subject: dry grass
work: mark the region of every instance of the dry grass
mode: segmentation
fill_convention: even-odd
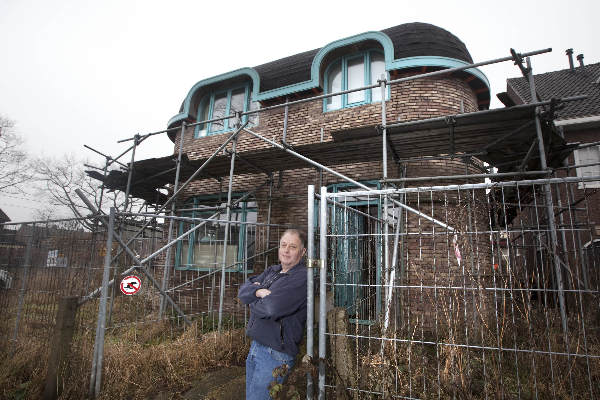
[[[238,365],[243,365],[249,346],[242,330],[231,330],[220,334],[214,333],[201,334],[195,326],[177,332],[172,336],[174,331],[168,322],[160,322],[145,325],[144,329],[126,329],[107,335],[105,347],[103,387],[100,399],[146,399],[159,392],[169,392],[174,399],[190,388],[192,382],[200,378],[206,371]],[[39,361],[47,359],[47,348],[45,343],[29,339],[18,344],[15,357],[10,357],[8,351],[3,351],[0,361],[0,399],[21,399],[38,398],[42,392],[46,373],[45,363]],[[70,383],[63,388],[61,399],[84,399],[88,393],[91,356],[88,345],[81,345],[93,341],[93,337],[80,337],[75,339],[72,355],[65,381]]]

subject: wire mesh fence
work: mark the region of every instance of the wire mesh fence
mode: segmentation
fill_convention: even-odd
[[[64,340],[69,351],[69,368],[62,372],[61,380],[77,383],[61,390],[66,398],[78,398],[85,395],[95,393],[96,372],[98,368],[114,378],[119,364],[126,361],[117,354],[126,349],[134,352],[146,346],[190,336],[185,343],[197,345],[206,333],[218,330],[237,332],[235,337],[226,333],[217,337],[207,347],[219,345],[213,352],[215,357],[225,350],[225,357],[236,357],[244,345],[243,328],[247,319],[247,309],[236,301],[238,287],[249,274],[260,272],[267,265],[276,261],[277,239],[285,227],[256,222],[256,214],[244,213],[243,218],[234,214],[228,224],[222,213],[211,218],[182,217],[175,220],[172,243],[168,243],[169,218],[156,220],[154,215],[139,215],[134,219],[116,214],[115,239],[110,245],[107,240],[106,220],[73,220],[2,225],[0,236],[0,353],[37,370],[29,372],[43,381],[51,368],[53,348],[57,348],[57,337],[69,336]],[[133,295],[122,294],[122,279],[135,274],[142,282]],[[108,276],[106,307],[100,329],[98,323],[103,274],[106,269]],[[69,328],[65,328],[60,305],[64,299],[75,299]],[[161,312],[161,288],[172,299]],[[100,340],[108,343],[104,350],[97,350],[98,329],[104,330]],[[108,369],[102,369],[102,357],[107,357]],[[165,267],[171,272],[163,283]],[[189,325],[193,328],[191,334],[184,333]],[[104,260],[108,253],[110,262],[108,267]],[[229,238],[224,246],[226,231]]]
[[[62,318],[58,317],[61,301],[65,299],[79,299],[100,283],[102,254],[106,251],[105,232],[100,230],[93,232],[85,227],[85,222],[94,223],[90,220],[69,220],[0,226],[0,278],[2,285],[0,292],[0,351],[3,355],[3,364],[9,367],[9,358],[13,363],[11,368],[22,368],[21,374],[30,365],[35,366],[37,376],[43,380],[46,376],[50,354],[57,347],[56,338],[68,331],[68,340],[71,354],[70,361],[72,368],[65,378],[69,379],[82,370],[89,369],[95,334],[95,325],[98,306],[96,301],[87,302],[68,317],[70,328],[61,325]],[[7,378],[4,373],[3,384],[8,384]]]
[[[327,207],[327,226],[321,228],[327,238],[327,297],[329,313],[325,337],[328,348],[325,387],[326,394],[356,398],[384,397],[389,398],[595,398],[600,391],[600,360],[599,257],[590,216],[596,206],[589,203],[593,191],[577,190],[583,184],[573,179],[543,180],[397,189],[392,190],[330,193],[327,198],[338,202]],[[552,220],[548,219],[548,204],[552,204]]]

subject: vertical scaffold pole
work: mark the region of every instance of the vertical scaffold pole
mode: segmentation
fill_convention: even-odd
[[[105,188],[105,182],[108,168],[110,163],[108,157],[105,157],[105,165],[103,169],[103,177],[102,182],[100,188],[100,194],[98,204],[98,209],[101,210],[102,208],[103,196]],[[92,246],[90,252],[91,255],[96,254],[96,236],[98,235],[99,225],[99,220],[95,218],[94,222],[92,236]],[[95,261],[93,255],[91,258],[90,264],[87,269],[87,277],[85,291],[87,292],[89,291],[90,281],[91,281],[92,265]]]
[[[558,293],[563,332],[566,340],[568,331],[567,326],[566,305],[564,295],[564,288],[560,263],[557,246],[558,240],[556,227],[554,219],[554,207],[550,185],[547,183],[543,185],[544,191],[545,202],[549,227],[550,228],[552,256],[555,271]],[[541,169],[547,171],[547,163],[543,135],[539,115],[539,107],[536,107],[535,114],[535,124],[538,141],[538,146],[540,157]],[[532,103],[536,101],[536,93],[535,84],[532,71],[530,58],[528,56],[526,60],[527,66],[527,77],[529,82],[531,99]]]
[[[271,222],[272,202],[273,174],[272,176],[272,172],[269,176],[269,191],[268,200],[267,217],[266,238],[265,243],[266,241],[266,246],[265,250],[270,250],[270,226]],[[265,255],[264,266],[266,270],[268,263],[268,252]]]
[[[225,285],[226,275],[225,271],[227,266],[227,247],[229,236],[231,213],[231,205],[233,181],[236,153],[237,135],[232,144],[232,148],[229,179],[226,209],[226,217],[224,238],[223,245],[223,256],[221,270],[220,294],[219,301],[218,326],[218,331],[221,332],[222,328],[222,320],[223,306],[225,291]]]
[[[381,94],[381,114],[382,136],[382,140],[383,180],[386,181],[388,177],[387,158],[387,131],[386,127],[387,123],[386,114],[386,77],[383,73],[380,80],[379,79]],[[388,195],[385,193],[383,207],[384,211],[383,215],[384,227],[384,249],[383,253],[384,279],[386,283],[389,283],[390,276],[389,275],[389,240],[388,235],[389,231],[388,210]],[[387,299],[390,288],[387,284],[385,287],[385,298]],[[380,300],[378,297],[377,302],[377,314],[379,314],[380,304]],[[384,189],[387,189],[387,183],[384,183]]]
[[[178,190],[179,180],[185,132],[186,123],[185,120],[182,124],[181,129],[178,155],[173,193],[177,194]],[[168,246],[166,253],[163,274],[163,279],[161,285],[162,292],[166,292],[167,287],[170,275],[171,261],[171,250],[172,246]],[[161,295],[158,318],[162,319],[166,304],[166,299]],[[167,243],[171,243],[173,237],[174,219],[170,218]],[[170,215],[173,217],[176,213],[176,207],[177,199],[174,199],[171,204],[171,211]]]
[[[108,292],[108,287],[110,274],[111,254],[114,228],[115,212],[115,208],[111,206],[109,217],[106,245],[106,250],[104,260],[104,267],[100,303],[99,307],[94,348],[94,361],[92,367],[90,386],[91,391],[93,387],[93,398],[97,397],[100,393],[102,376],[103,356],[104,339],[106,324],[106,311]]]
[[[124,212],[127,212],[127,208],[129,204],[129,198],[131,187],[131,183],[133,175],[133,165],[134,167],[136,149],[139,143],[140,135],[136,134],[134,137],[134,142],[132,148],[132,152],[131,159],[128,170],[128,177],[126,189],[125,198],[123,209]]]
[[[393,294],[393,283],[395,279],[397,260],[398,262],[398,249],[401,225],[400,220],[400,214],[395,229],[394,237],[393,252],[391,267],[391,270],[388,281],[386,287],[386,293],[384,314],[384,318],[383,337],[385,337],[388,328]],[[382,341],[381,349],[383,355],[385,341]]]
[[[128,177],[125,194],[125,198],[123,206],[123,211],[125,214],[128,210],[129,204],[129,200],[131,189],[131,184],[133,176],[133,165],[134,167],[136,149],[140,142],[140,135],[136,134],[133,141],[131,158],[128,169]],[[111,285],[111,291],[110,302],[108,310],[108,315],[107,319],[109,327],[111,325],[113,308],[114,306],[114,301],[116,293],[116,285]],[[116,279],[118,273],[118,268],[115,268],[113,272],[113,280],[117,280]],[[118,233],[122,234],[121,227],[123,223],[123,218],[119,224]],[[101,210],[100,205],[97,209]]]
[[[326,346],[326,309],[327,295],[326,290],[327,268],[327,187],[323,186],[320,193],[321,197],[320,202],[320,266],[319,289],[319,296],[320,300],[319,309],[319,363],[318,400],[325,400],[325,368]]]
[[[313,357],[314,335],[314,282],[313,265],[309,265],[307,269],[307,343],[306,352],[308,357],[311,362]],[[314,259],[314,203],[315,198],[314,194],[314,185],[308,185],[307,214],[308,212],[307,225],[307,257],[310,264]],[[307,400],[312,400],[313,396],[313,386],[312,377],[309,371],[307,374]]]

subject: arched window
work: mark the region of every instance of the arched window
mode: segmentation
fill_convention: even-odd
[[[385,64],[384,55],[375,49],[363,52],[344,56],[336,60],[329,65],[325,72],[325,85],[327,94],[357,88],[376,83],[385,72]],[[324,99],[324,111],[327,111],[381,101],[381,92],[379,88],[354,92]]]
[[[221,90],[214,91],[204,97],[201,101],[198,110],[198,121],[202,121],[212,119],[233,115],[237,112],[245,112],[259,108],[258,103],[251,101],[251,93],[250,84]],[[227,132],[234,129],[234,118],[202,124],[197,126],[195,136],[202,137]],[[251,114],[249,124],[254,125],[258,124],[258,114]],[[248,116],[243,116],[242,123],[248,119]]]

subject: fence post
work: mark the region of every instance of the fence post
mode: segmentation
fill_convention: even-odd
[[[319,311],[319,368],[318,391],[318,400],[325,400],[325,369],[326,347],[326,305],[327,297],[326,290],[327,268],[327,187],[321,187],[320,212],[320,258],[321,266],[320,271],[319,294],[320,298]]]
[[[101,383],[103,359],[104,338],[106,325],[106,309],[107,301],[111,259],[111,254],[114,228],[115,212],[115,208],[111,206],[109,217],[103,275],[100,304],[98,314],[94,352],[90,382],[90,397],[98,397],[101,387]]]
[[[308,212],[307,225],[307,257],[309,261],[309,268],[307,268],[307,344],[306,348],[307,354],[311,363],[313,358],[314,338],[314,278],[313,269],[311,263],[314,263],[314,217],[315,189],[314,185],[308,185],[308,195],[307,208]],[[313,383],[310,371],[307,375],[307,400],[313,400]]]
[[[54,400],[61,394],[65,378],[64,373],[68,370],[69,356],[75,325],[75,319],[78,307],[78,297],[65,297],[60,299],[56,319],[56,323],[50,349],[50,353],[48,361],[48,367],[43,395],[43,400]]]

